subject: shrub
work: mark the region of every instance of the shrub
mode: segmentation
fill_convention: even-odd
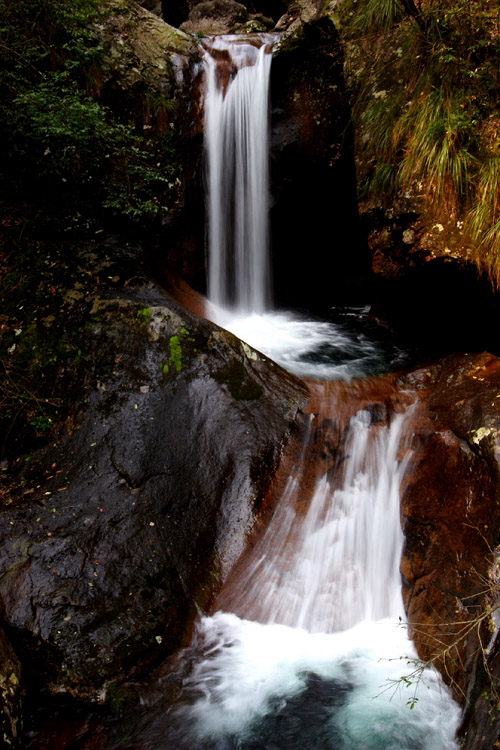
[[[97,0],[23,0],[19,2],[0,0],[0,28],[5,42],[0,48],[2,67],[0,77],[1,111],[3,126],[0,131],[5,147],[0,170],[0,187],[37,207],[45,223],[65,231],[86,229],[108,219],[136,222],[148,219],[166,210],[174,167],[174,151],[169,131],[147,139],[96,99],[99,66],[107,50],[98,26],[107,12],[105,6]],[[152,102],[151,107],[167,109],[169,102]]]

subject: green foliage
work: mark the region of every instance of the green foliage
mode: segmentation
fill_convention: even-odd
[[[96,99],[99,88],[99,67],[107,51],[98,27],[106,13],[106,6],[98,0],[22,0],[0,0],[0,30],[2,37],[0,48],[0,132],[4,146],[0,167],[0,188],[33,204],[46,222],[66,232],[92,228],[104,221],[124,220],[130,224],[148,220],[167,209],[174,177],[174,150],[170,133],[147,138]],[[163,97],[152,97],[147,108],[159,118],[167,118],[172,104]]]
[[[392,28],[403,16],[403,11],[399,0],[366,0],[362,6],[362,12],[358,13],[354,12],[350,25],[354,32],[364,34],[376,31],[386,31]]]
[[[94,66],[98,65],[104,51],[94,25],[103,15],[102,4],[97,0],[44,0],[40,3],[33,0],[0,0],[0,23],[2,74],[1,88],[15,94],[33,82],[41,79],[46,72],[57,70],[67,70],[82,81],[91,76]]]
[[[397,191],[418,189],[433,199],[435,207],[465,220],[465,227],[476,249],[476,259],[480,266],[487,269],[496,284],[500,279],[500,203],[498,191],[498,171],[500,104],[498,95],[500,88],[500,20],[498,6],[485,0],[430,0],[424,4],[410,0],[346,0],[341,7],[344,37],[362,51],[363,63],[356,106],[363,123],[365,141],[376,158],[372,171],[363,181],[362,192],[367,196],[378,196],[389,202]]]
[[[442,205],[451,210],[457,209],[466,198],[471,168],[474,161],[475,143],[475,131],[458,98],[442,86],[423,92],[412,101],[398,120],[395,129],[396,148],[400,145],[404,152],[399,171],[399,179],[403,185],[408,185],[415,179],[428,185],[433,197]]]
[[[472,206],[468,214],[466,223],[471,235],[477,238],[478,246],[478,259],[481,265],[488,270],[497,281],[500,279],[500,154],[491,152],[484,155],[477,177],[477,199]]]
[[[38,430],[44,431],[47,430],[52,423],[52,419],[47,416],[42,414],[34,418],[30,423],[33,426]]]

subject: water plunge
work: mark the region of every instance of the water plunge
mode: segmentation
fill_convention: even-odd
[[[346,379],[403,365],[405,354],[392,343],[386,346],[374,341],[359,326],[353,336],[353,322],[364,323],[366,309],[352,309],[332,320],[313,321],[294,312],[272,310],[272,279],[269,242],[269,83],[273,46],[278,43],[278,35],[262,34],[246,38],[232,36],[218,37],[205,42],[204,60],[206,72],[205,111],[205,142],[207,214],[208,316],[217,323],[296,374],[329,379]]]
[[[396,618],[403,615],[399,566],[403,540],[399,514],[399,488],[407,464],[412,406],[401,405],[387,416],[387,423],[374,424],[372,413],[362,407],[350,418],[348,410],[354,403],[363,406],[363,400],[336,384],[311,383],[312,397],[308,406],[309,426],[300,455],[289,472],[275,512],[267,527],[233,573],[217,602],[218,608],[265,623],[279,623],[316,632],[330,633],[345,630],[364,620],[374,621],[389,617]]]
[[[269,77],[273,36],[267,35],[258,38],[262,43],[260,47],[240,40],[218,37],[210,43],[204,56],[207,74],[205,106],[205,139],[207,163],[209,259],[208,289],[210,298],[215,304],[246,312],[254,311],[261,312],[270,305],[271,289],[268,244],[268,119]]]
[[[167,705],[139,736],[147,750],[357,750],[452,750],[460,712],[436,673],[427,669],[420,680],[412,676],[416,655],[403,627],[399,565],[402,537],[399,521],[399,491],[410,449],[412,406],[374,379],[357,384],[311,383],[312,397],[309,407],[309,431],[299,453],[289,455],[282,468],[286,485],[264,533],[260,533],[227,580],[210,617],[200,618],[191,647],[183,653],[176,669],[170,671],[166,683],[173,678],[182,686],[174,705]],[[386,403],[384,409],[372,409],[382,387]],[[136,738],[122,748],[139,747]]]

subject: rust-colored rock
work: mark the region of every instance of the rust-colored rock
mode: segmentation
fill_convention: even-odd
[[[488,737],[494,738],[490,745],[478,744],[477,726],[485,726],[485,713],[490,707],[484,696],[478,704],[480,693],[494,695],[497,663],[496,623],[489,613],[498,606],[500,589],[492,567],[500,527],[500,487],[499,468],[500,446],[500,359],[488,354],[454,356],[431,368],[401,379],[401,383],[419,390],[419,416],[415,426],[414,455],[406,480],[402,501],[403,526],[406,540],[401,568],[404,581],[404,596],[411,632],[422,658],[434,662],[456,695],[466,706],[469,726],[466,730],[466,748],[491,747],[500,732],[495,717],[488,725]]]

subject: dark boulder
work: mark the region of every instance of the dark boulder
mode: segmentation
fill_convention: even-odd
[[[208,1],[196,4],[190,13],[187,21],[182,24],[182,29],[191,33],[204,34],[208,35],[217,34],[226,34],[231,33],[238,24],[244,24],[248,17],[248,13],[246,7],[240,3],[233,0],[206,0]]]
[[[279,304],[317,309],[356,300],[370,273],[369,259],[358,230],[353,141],[350,110],[343,77],[343,58],[338,34],[333,23],[326,17],[321,17],[310,2],[307,12],[285,15],[286,31],[273,60],[271,76],[272,128],[271,143],[272,241],[276,299]]]
[[[31,685],[94,700],[103,699],[105,686],[157,661],[184,641],[196,612],[206,606],[241,550],[306,392],[302,384],[228,333],[188,313],[157,289],[150,287],[94,301],[88,347],[81,361],[82,399],[51,444],[31,457],[11,502],[0,514],[0,614]]]

